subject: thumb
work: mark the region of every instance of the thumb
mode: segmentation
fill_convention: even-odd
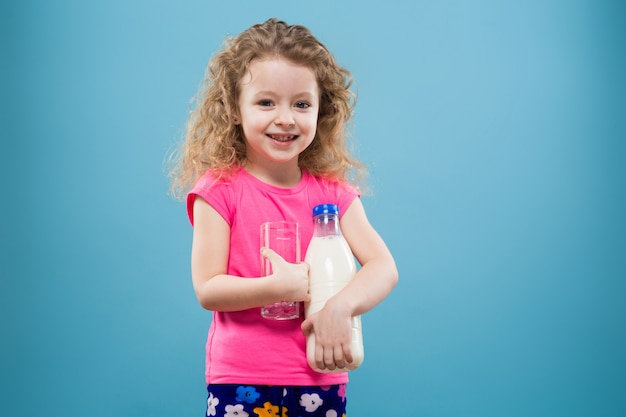
[[[276,259],[280,257],[275,251],[267,247],[262,247],[261,250],[261,255],[272,262],[276,260]]]
[[[309,319],[305,319],[301,325],[301,329],[305,337],[312,333],[313,329],[313,324],[311,320]]]

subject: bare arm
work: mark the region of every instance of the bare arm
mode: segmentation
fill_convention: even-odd
[[[251,279],[226,274],[230,248],[230,228],[224,219],[202,197],[196,197],[194,204],[194,226],[191,261],[191,267],[193,287],[199,302],[206,309],[216,311],[237,311],[268,304],[283,300],[298,301],[308,300],[308,268],[306,264],[289,264],[273,251],[265,249],[263,254],[271,261],[274,273],[267,277]]]
[[[352,316],[363,314],[372,309],[386,298],[395,286],[398,279],[398,274],[394,260],[384,241],[369,222],[360,199],[356,199],[351,205],[342,218],[341,223],[342,232],[361,267],[348,286],[331,301],[345,306]]]

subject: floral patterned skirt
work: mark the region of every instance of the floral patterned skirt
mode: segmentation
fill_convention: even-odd
[[[271,386],[257,385],[251,386],[235,384],[215,384],[208,386],[207,416],[232,417],[297,417],[303,415],[314,417],[346,417],[346,384],[317,387],[313,386]]]

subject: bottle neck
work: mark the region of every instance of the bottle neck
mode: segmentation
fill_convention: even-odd
[[[339,224],[339,219],[336,214],[325,213],[313,217],[314,223],[314,237],[323,237],[330,236],[341,235]]]

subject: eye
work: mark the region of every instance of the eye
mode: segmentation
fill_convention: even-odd
[[[308,103],[303,101],[299,101],[295,103],[295,107],[302,109],[306,109],[311,107],[312,106]]]
[[[260,100],[258,103],[258,105],[265,107],[269,107],[273,105],[273,102],[271,100],[267,100],[263,99],[265,100]]]

